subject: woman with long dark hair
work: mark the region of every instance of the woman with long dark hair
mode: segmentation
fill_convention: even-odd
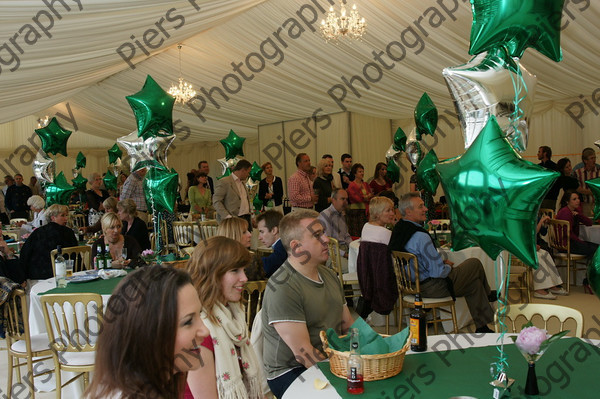
[[[85,394],[85,398],[117,398],[121,399],[146,398],[180,398],[183,391],[187,372],[202,367],[199,347],[209,333],[200,316],[201,306],[197,293],[191,282],[190,276],[184,271],[168,267],[154,266],[135,271],[120,282],[111,297],[104,315],[102,329],[98,338],[94,379]]]
[[[582,240],[579,236],[579,225],[583,224],[590,227],[593,223],[592,220],[585,216],[582,212],[580,197],[578,193],[572,190],[566,190],[561,200],[561,208],[556,215],[556,219],[569,221],[570,225],[569,237],[570,241],[570,248],[572,253],[585,255],[589,258],[591,258],[595,252],[598,246],[598,244]]]
[[[373,177],[369,184],[372,191],[375,196],[382,192],[382,191],[391,190],[392,186],[391,182],[387,178],[387,165],[382,162],[377,163]]]

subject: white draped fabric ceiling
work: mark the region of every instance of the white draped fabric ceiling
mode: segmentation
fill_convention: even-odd
[[[148,73],[166,90],[179,77],[177,43],[182,43],[182,76],[194,85],[199,97],[192,108],[175,106],[173,118],[180,133],[192,144],[214,142],[225,137],[231,128],[254,147],[250,152],[265,161],[264,155],[257,147],[259,126],[344,111],[387,120],[390,128],[381,138],[386,149],[396,125],[409,129],[414,108],[423,91],[428,93],[441,112],[455,110],[441,73],[443,68],[466,63],[472,14],[468,0],[356,0],[357,7],[368,23],[368,32],[362,41],[343,41],[338,44],[325,43],[317,27],[331,3],[327,0],[230,0],[220,1],[76,0],[0,1],[0,124],[0,134],[31,135],[30,121],[44,115],[72,115],[78,127],[69,144],[79,148],[109,148],[117,138],[135,130],[135,119],[124,97],[140,90]],[[595,119],[600,111],[600,39],[600,2],[565,0],[561,41],[564,59],[558,64],[529,48],[521,63],[538,78],[534,115],[547,115],[537,124],[547,136],[532,144],[566,145],[562,153],[576,152],[595,141],[599,125]],[[441,157],[457,155],[462,137],[451,139],[459,146],[448,153],[435,149]],[[576,140],[555,140],[549,135],[581,134]],[[352,137],[344,142],[360,145],[370,142],[366,137]],[[582,116],[578,123],[565,110]],[[65,128],[74,127],[63,118]]]

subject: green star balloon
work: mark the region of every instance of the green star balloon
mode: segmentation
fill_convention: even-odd
[[[56,155],[59,153],[67,157],[67,152],[66,148],[67,142],[72,132],[67,130],[63,129],[55,117],[53,117],[46,127],[35,129],[35,131],[39,137],[42,143],[42,148],[45,153]]]
[[[589,180],[585,181],[585,182],[589,188],[591,190],[595,200],[594,215],[594,220],[599,219],[600,217],[600,178],[596,178],[596,179]]]
[[[47,185],[46,190],[46,205],[49,206],[55,204],[60,204],[65,205],[69,204],[71,195],[76,188],[70,185],[69,185],[62,171],[55,178],[53,183]]]
[[[175,99],[162,89],[149,74],[142,89],[142,90],[126,98],[131,107],[136,118],[137,124],[138,136],[145,139],[159,135],[158,131],[163,131],[162,135],[173,134],[172,111]]]
[[[255,213],[259,214],[263,207],[263,202],[264,201],[260,200],[258,193],[254,196],[253,201],[253,205],[255,212]]]
[[[534,48],[544,55],[557,62],[562,59],[562,52],[560,46],[560,29],[562,12],[564,0],[471,0],[473,16],[473,22],[471,32],[469,54],[475,55],[495,48],[506,47],[511,57],[521,58],[525,50],[530,47]]]
[[[148,208],[158,212],[166,211],[172,213],[174,212],[175,204],[177,196],[178,180],[178,175],[176,171],[172,169],[154,167],[149,169],[144,180],[144,192]]]
[[[117,144],[115,143],[108,151],[109,160],[109,164],[113,164],[113,163],[117,162],[118,159],[122,157],[123,154],[121,150]]]
[[[456,251],[472,246],[479,246],[494,260],[504,248],[533,268],[537,268],[535,231],[538,211],[542,200],[559,174],[522,159],[503,136],[494,116],[491,116],[489,121],[468,150],[459,157],[441,162],[436,166],[449,205],[452,227],[452,248]]]
[[[587,273],[589,283],[594,293],[600,298],[600,248],[596,250],[596,251],[593,257],[588,264]]]
[[[82,152],[79,152],[76,159],[76,169],[86,168],[86,158]]]
[[[405,151],[406,144],[407,140],[407,137],[403,130],[402,130],[399,126],[394,135],[393,142],[393,149],[397,151]]]
[[[220,140],[220,142],[224,147],[226,154],[226,160],[231,159],[236,157],[237,155],[244,156],[243,149],[243,144],[246,139],[239,136],[231,129],[227,138]]]
[[[420,141],[423,134],[427,134],[433,136],[437,127],[438,115],[437,109],[429,96],[425,92],[420,99],[414,111],[414,117],[416,125],[416,139]]]
[[[388,159],[387,168],[387,175],[386,175],[390,180],[390,181],[394,183],[399,183],[400,171],[398,166],[393,158],[389,158],[391,159]]]
[[[256,161],[254,161],[252,167],[250,171],[249,177],[253,180],[257,182],[257,183],[260,182],[262,173],[263,173],[262,168],[258,165]]]
[[[417,176],[418,186],[424,189],[432,195],[435,195],[438,186],[440,181],[437,173],[435,168],[439,161],[437,155],[433,149],[426,154],[419,164],[416,171]]]
[[[85,178],[80,174],[78,174],[72,181],[73,185],[77,190],[84,191],[86,190],[86,185],[88,181],[89,180]]]
[[[107,190],[117,190],[117,178],[114,174],[109,168],[103,178],[104,185]]]

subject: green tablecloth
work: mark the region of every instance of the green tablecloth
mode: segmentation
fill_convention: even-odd
[[[493,389],[490,385],[490,363],[495,362],[498,352],[495,346],[428,353],[406,355],[402,372],[397,376],[384,380],[365,383],[365,392],[359,397],[383,399],[410,398],[441,399],[456,396],[469,396],[482,399],[492,398]],[[600,348],[575,338],[566,338],[554,343],[536,364],[540,397],[547,398],[574,398],[579,399],[600,397],[596,384],[600,375]],[[506,398],[515,398],[528,397],[523,393],[527,374],[527,364],[524,358],[512,343],[504,346],[509,364],[508,376],[516,380]],[[348,394],[346,390],[346,380],[332,375],[328,362],[320,362],[318,366],[342,398],[356,398],[357,395]]]
[[[106,280],[100,279],[92,281],[80,283],[68,283],[65,288],[55,288],[39,294],[37,295],[52,294],[75,293],[97,293],[101,295],[110,295],[124,276],[122,277],[118,277]],[[130,269],[125,271],[130,272]]]

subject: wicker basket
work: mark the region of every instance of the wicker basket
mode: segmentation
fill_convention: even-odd
[[[400,373],[402,369],[405,355],[410,348],[410,334],[404,347],[400,350],[392,353],[376,355],[361,355],[363,362],[363,377],[364,381],[371,381],[380,380],[392,377]],[[327,337],[325,331],[321,331],[320,336],[323,346],[324,352],[328,355],[330,362],[330,369],[333,374],[341,378],[347,378],[347,363],[350,352],[342,352],[329,348]]]

